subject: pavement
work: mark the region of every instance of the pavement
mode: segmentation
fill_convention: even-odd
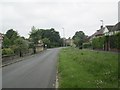
[[[2,68],[2,88],[55,88],[56,79],[57,65],[58,54],[61,48],[55,48],[53,49],[49,49],[44,52],[33,56],[29,58],[24,58],[26,59],[19,62],[12,64],[9,65]]]

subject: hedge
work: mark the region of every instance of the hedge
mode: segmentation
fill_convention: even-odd
[[[111,49],[120,49],[120,33],[117,33],[117,34],[109,36],[107,36],[97,37],[92,40],[92,45],[93,49],[103,49],[106,42],[107,43],[108,43]]]
[[[104,48],[105,36],[101,37],[98,37],[93,39],[92,41],[92,45],[93,49],[103,49]]]

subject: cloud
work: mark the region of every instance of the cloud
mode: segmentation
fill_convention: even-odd
[[[2,24],[2,28],[1,26],[0,28],[4,34],[8,29],[12,28],[16,30],[23,36],[28,37],[28,33],[29,33],[31,28],[33,25],[37,28],[54,28],[59,31],[61,36],[63,36],[63,32],[62,27],[66,28],[65,29],[65,36],[68,37],[72,37],[75,33],[76,31],[83,30],[86,34],[90,35],[94,33],[100,26],[101,24],[100,20],[102,19],[104,20],[104,24],[116,24],[118,19],[117,14],[118,16],[118,9],[117,5],[118,0],[68,0],[43,0],[9,0],[11,1],[5,0],[1,0],[1,4],[0,5],[2,14],[2,18],[0,19]]]

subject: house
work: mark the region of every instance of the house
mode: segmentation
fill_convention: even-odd
[[[119,22],[113,27],[111,32],[113,32],[113,34],[118,34],[116,33],[120,32],[120,22]]]
[[[74,46],[74,44],[73,39],[69,38],[65,40],[65,44],[68,46]]]
[[[106,26],[105,27],[104,33],[106,37],[108,35],[113,35],[112,28],[115,26],[113,25],[108,25]]]
[[[35,45],[36,49],[36,52],[40,52],[44,50],[44,45],[42,40],[39,40],[37,45]]]
[[[105,27],[101,26],[99,30],[98,30],[92,35],[88,37],[90,42],[92,42],[92,38],[93,40],[94,38],[103,36],[105,32],[103,31],[105,31]]]

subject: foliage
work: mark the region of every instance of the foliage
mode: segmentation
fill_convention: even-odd
[[[117,48],[115,49],[120,49],[120,41],[119,43],[120,37],[120,33],[115,34],[110,36],[105,36],[94,38],[92,41],[92,47],[95,49],[103,49],[105,44],[108,43],[111,49]]]
[[[104,47],[105,37],[97,37],[99,38],[94,38],[92,41],[92,47],[95,49],[103,49]]]
[[[4,48],[2,51],[2,55],[6,55],[9,56],[14,54],[14,51],[10,48]]]
[[[84,50],[80,50],[76,48],[65,48],[61,50],[59,56],[58,74],[59,80],[59,88],[117,88],[118,86],[118,55],[117,53],[103,52],[98,51]]]
[[[17,32],[17,31],[12,30],[14,29],[9,29],[11,30],[8,30],[4,36],[3,41],[3,54],[9,55],[6,53],[6,50],[8,50],[8,54],[9,53],[13,51],[14,54],[18,54],[20,52],[22,56],[22,53],[27,51],[28,47],[28,44],[27,39],[26,41],[24,37],[20,37]]]
[[[19,38],[14,41],[16,48],[15,47],[15,52],[20,53],[21,54],[20,57],[22,54],[22,53],[27,51],[28,49],[28,44],[23,38]]]
[[[115,48],[120,49],[120,33],[117,33],[117,34],[110,36],[109,38],[110,42],[109,40],[110,43],[110,47],[112,48]]]
[[[3,43],[2,44],[3,48],[7,48],[11,46],[11,40],[5,35],[3,39]]]
[[[83,48],[91,48],[92,47],[91,43],[83,43]]]
[[[73,37],[74,42],[77,47],[81,47],[84,41],[85,41],[85,37],[86,37],[83,31],[78,31],[80,32],[77,31]]]
[[[47,38],[46,38],[42,39],[42,40],[45,46],[46,44],[48,48],[49,46],[50,48],[50,40]]]
[[[30,38],[33,43],[34,41],[34,44],[38,44],[38,42],[41,38],[41,31],[36,29],[33,25],[32,30],[30,33]]]
[[[15,32],[13,29],[9,29],[11,30],[8,30],[4,36],[3,41],[3,48],[8,48],[13,45],[14,45],[14,40],[18,38],[19,36],[16,30]]]
[[[33,29],[30,33],[30,38],[33,43],[34,41],[34,44],[37,44],[39,40],[45,40],[43,42],[47,44],[48,44],[49,47],[55,47],[60,46],[60,37],[59,32],[55,31],[53,28],[49,29],[35,29],[35,27],[31,28]]]

